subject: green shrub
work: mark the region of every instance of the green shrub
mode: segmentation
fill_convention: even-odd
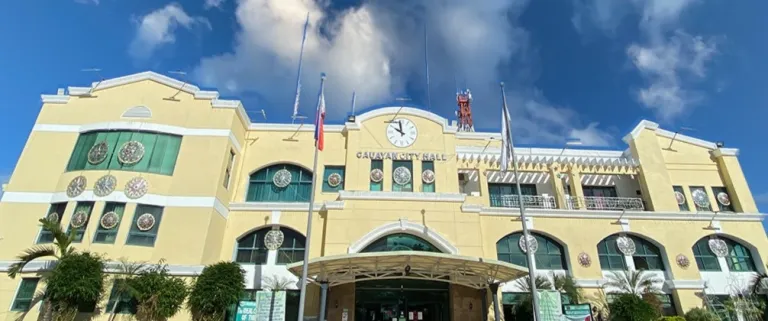
[[[137,300],[138,304],[136,318],[141,321],[163,321],[175,315],[181,308],[185,300],[188,293],[188,287],[182,278],[172,276],[168,274],[166,266],[161,264],[142,271],[134,278],[126,280],[126,284],[134,298]]]
[[[609,305],[609,308],[612,321],[651,321],[656,320],[659,316],[656,308],[636,295],[630,294],[621,294],[612,301]]]
[[[664,316],[660,318],[659,317],[659,321],[686,321],[686,319],[684,317],[680,316]]]
[[[716,314],[709,310],[702,308],[694,308],[690,310],[685,314],[685,321],[719,321],[720,319]]]
[[[59,320],[73,320],[79,308],[85,311],[95,308],[96,303],[101,299],[104,291],[104,283],[105,275],[103,271],[104,266],[102,258],[89,252],[83,252],[62,256],[47,279],[45,298],[54,306],[54,319]]]
[[[232,262],[221,262],[212,265],[206,266],[196,280],[189,295],[188,304],[189,309],[192,313],[194,319],[200,321],[206,321],[223,320],[227,309],[231,306],[238,303],[239,299],[245,288],[244,279],[245,272],[241,268],[239,264]]]

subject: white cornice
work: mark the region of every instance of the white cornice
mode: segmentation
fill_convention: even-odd
[[[575,279],[575,285],[579,288],[602,288],[606,282],[606,280],[600,279]]]
[[[69,95],[41,95],[41,99],[43,103],[56,104],[65,104],[69,101],[70,97]]]
[[[660,125],[657,123],[646,120],[641,120],[633,129],[630,133],[623,137],[623,141],[628,144],[630,143],[631,139],[637,138],[644,129],[647,129],[655,131]]]
[[[705,281],[700,279],[696,280],[665,280],[665,284],[668,288],[673,290],[676,289],[692,289],[696,290],[705,288]]]
[[[485,132],[456,132],[456,138],[466,140],[501,140],[501,133]]]
[[[644,129],[648,129],[655,132],[658,135],[672,140],[673,136],[675,140],[685,142],[697,146],[713,150],[718,148],[715,143],[703,140],[678,133],[676,134],[673,132],[660,128],[658,123],[653,122],[646,120],[642,120],[630,133],[623,138],[623,141],[628,144],[634,139],[637,138]]]
[[[621,151],[588,150],[578,149],[560,149],[538,148],[514,148],[517,161],[523,163],[542,164],[563,163],[587,165],[612,166],[624,166],[635,167],[639,165],[638,161],[628,157]],[[456,146],[456,153],[458,161],[480,161],[494,163],[500,162],[501,154],[500,148],[496,147],[468,146]]]
[[[200,274],[205,266],[201,265],[175,265],[171,264],[166,266],[169,274],[180,276],[195,276]],[[56,261],[47,260],[45,261],[33,261],[27,264],[21,273],[41,272],[49,271],[56,265]],[[108,273],[119,273],[123,271],[120,268],[121,263],[117,262],[106,262],[104,271]],[[0,261],[0,272],[7,272],[11,265],[15,263],[15,261]],[[156,265],[150,264],[145,267],[151,267]]]
[[[443,252],[458,255],[460,250],[444,237],[426,226],[420,224],[408,221],[405,219],[400,219],[399,221],[388,223],[380,226],[372,230],[361,238],[350,245],[348,249],[348,253],[358,253],[373,242],[387,235],[398,233],[406,233],[418,236],[427,240],[442,250]]]
[[[608,219],[618,220],[620,218],[626,219],[647,220],[672,221],[704,221],[708,222],[713,220],[712,213],[701,214],[677,212],[623,211],[573,210],[549,209],[540,209],[528,208],[525,213],[531,217],[555,218]],[[462,205],[462,212],[472,212],[490,216],[519,216],[520,212],[518,208],[511,208],[479,206],[472,204],[466,204]],[[757,213],[739,213],[727,214],[723,213],[715,216],[715,221],[761,222],[766,215]]]
[[[369,119],[386,115],[407,115],[421,117],[432,121],[442,126],[443,128],[443,133],[457,133],[457,127],[449,125],[448,120],[438,115],[428,111],[410,107],[403,107],[397,106],[395,107],[387,107],[377,108],[356,116],[354,121],[359,128],[363,122]]]
[[[339,200],[372,200],[395,201],[414,201],[437,202],[464,202],[466,197],[464,194],[454,193],[435,193],[413,192],[396,192],[374,191],[339,191]]]
[[[714,157],[729,156],[738,156],[739,154],[739,149],[731,148],[719,148],[717,149],[716,149],[711,152]]]
[[[253,131],[288,132],[314,132],[315,128],[314,124],[289,124],[267,123],[255,123],[250,125],[248,129]],[[344,129],[344,125],[324,125],[324,132],[342,132]]]
[[[309,202],[232,202],[229,207],[229,211],[309,211]],[[323,203],[315,203],[312,209],[316,211],[329,210],[337,210],[344,209],[344,201],[327,201]]]

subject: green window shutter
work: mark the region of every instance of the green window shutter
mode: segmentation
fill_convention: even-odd
[[[98,131],[81,134],[77,142],[67,167],[67,171],[86,170],[118,170],[155,173],[166,175],[172,175],[175,167],[181,143],[181,136],[155,133],[150,132],[124,131]],[[133,140],[137,141],[144,145],[145,151],[144,157],[136,164],[124,165],[119,161],[118,154],[122,146],[127,142]],[[93,145],[103,141],[108,145],[107,157],[101,164],[90,164],[87,160],[88,153]]]
[[[93,145],[96,143],[97,133],[85,133],[80,135],[74,149],[67,168],[68,171],[85,169],[88,164],[87,157],[88,153]]]
[[[419,177],[413,173],[413,167],[411,161],[404,161],[398,160],[393,162],[393,166],[392,168],[393,174],[396,169],[400,167],[406,167],[411,173],[411,180],[407,184],[401,185],[394,182],[394,174],[392,181],[392,191],[411,192],[413,191],[413,184],[414,176]]]
[[[123,145],[132,139],[134,132],[122,131],[118,133],[118,137],[116,141],[116,145],[113,154],[108,165],[108,169],[122,170],[123,167],[119,160],[118,154]]]
[[[278,164],[260,170],[254,173],[250,177],[246,201],[255,202],[308,202],[310,197],[312,181],[312,173],[300,167],[287,164]],[[274,175],[281,169],[287,169],[291,174],[291,181],[289,185],[283,188],[279,188],[274,185],[273,180]]]
[[[107,202],[105,206],[101,216],[98,221],[96,233],[95,232],[93,243],[97,243],[114,244],[120,226],[120,222],[122,219],[124,213],[125,205],[124,203]],[[115,212],[119,217],[117,225],[111,229],[106,229],[101,226],[101,219],[107,212]]]
[[[370,181],[370,190],[373,191],[382,191],[383,189],[383,181],[381,182],[376,182]],[[371,160],[371,171],[375,169],[383,170],[383,161],[381,160]]]
[[[95,202],[78,202],[76,206],[75,210],[72,215],[74,216],[77,212],[84,211],[87,215],[87,219],[84,225],[78,228],[74,228],[75,237],[73,242],[78,243],[82,242],[83,238],[89,222],[94,203]],[[70,224],[67,228],[67,233],[69,233],[73,228]]]
[[[678,204],[679,210],[682,211],[689,211],[689,208],[687,199],[687,197],[683,203],[684,204]],[[673,186],[673,191],[677,193],[678,192],[682,194],[685,197],[684,189],[680,186]]]
[[[326,166],[324,172],[322,190],[324,192],[337,192],[344,189],[345,175],[345,170],[344,166]],[[333,174],[339,174],[341,177],[341,182],[338,186],[334,187],[330,186],[328,182],[328,178]]]
[[[20,284],[15,298],[10,311],[28,311],[31,307],[33,298],[34,298],[36,289],[40,279],[38,278],[23,278]]]
[[[424,183],[422,185],[422,192],[435,192],[435,182],[433,182],[428,184]],[[434,172],[434,162],[432,161],[423,161],[422,164],[422,172],[426,170],[430,170]],[[421,178],[420,174],[417,179],[421,179]]]
[[[54,212],[58,213],[60,223],[62,221],[66,212],[67,202],[63,202],[61,203],[57,203],[51,204],[47,213],[45,217],[47,218],[47,216]],[[45,243],[52,243],[54,240],[52,233],[49,231],[41,228],[41,231],[38,238],[37,242],[38,244]]]
[[[132,165],[124,165],[123,168],[129,167],[133,171],[144,172],[148,172],[149,164],[155,149],[155,143],[156,143],[158,134],[153,133],[141,132],[136,132],[131,139],[140,142],[144,146],[145,150],[145,154],[140,161]]]
[[[127,245],[149,246],[150,247],[154,246],[158,233],[163,213],[163,207],[140,204],[136,208],[132,222],[126,242]],[[138,227],[137,222],[139,217],[146,213],[154,214],[155,219],[155,223],[153,227],[146,231],[141,231]]]

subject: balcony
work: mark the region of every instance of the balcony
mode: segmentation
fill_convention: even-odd
[[[605,210],[624,210],[641,211],[645,210],[642,198],[626,197],[598,197],[594,196],[578,197],[566,196],[566,203],[569,209]]]
[[[555,199],[553,196],[533,195],[523,195],[522,197],[523,203],[526,208],[530,208],[553,209],[557,208]],[[493,207],[520,208],[520,198],[516,195],[492,195],[490,198],[491,206]]]

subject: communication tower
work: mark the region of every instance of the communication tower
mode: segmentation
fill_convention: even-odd
[[[470,90],[466,88],[466,90],[457,92],[456,96],[458,108],[457,112],[458,122],[458,131],[467,132],[474,132],[474,128],[473,124],[471,108],[472,96]]]

